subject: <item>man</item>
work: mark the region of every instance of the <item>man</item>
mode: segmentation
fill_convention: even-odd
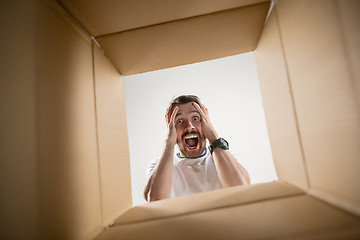
[[[173,100],[167,110],[166,117],[168,132],[163,153],[160,159],[151,162],[148,168],[148,178],[144,190],[144,196],[147,201],[153,201],[180,196],[238,185],[250,184],[250,178],[247,172],[230,153],[226,140],[220,138],[210,122],[207,108],[202,104],[197,96],[189,95],[182,95]],[[175,153],[174,146],[178,144],[179,152]],[[209,150],[206,146],[206,138],[210,144]]]

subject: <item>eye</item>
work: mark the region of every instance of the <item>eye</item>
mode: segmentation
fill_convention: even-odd
[[[199,117],[198,116],[194,116],[193,119],[195,121],[199,120]]]
[[[184,121],[182,119],[178,119],[176,122],[178,124],[180,124]]]

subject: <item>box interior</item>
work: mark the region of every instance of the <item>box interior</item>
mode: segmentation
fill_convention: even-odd
[[[200,237],[218,238],[231,237],[280,239],[284,238],[330,239],[359,238],[360,193],[357,189],[360,149],[360,74],[359,70],[360,28],[359,2],[354,0],[334,1],[276,1],[269,16],[270,1],[150,1],[91,2],[78,0],[39,0],[27,1],[1,2],[1,25],[7,34],[1,41],[3,56],[1,90],[4,123],[1,138],[2,180],[4,184],[1,205],[1,238],[70,239],[154,238],[169,238]],[[268,131],[279,182],[238,187],[157,202],[131,209],[131,188],[129,158],[122,76],[226,56],[255,50]]]

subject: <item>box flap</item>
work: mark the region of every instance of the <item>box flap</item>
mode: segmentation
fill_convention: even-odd
[[[109,1],[65,0],[58,0],[76,19],[80,21],[91,34],[96,37],[103,35],[120,32],[124,31],[171,21],[188,18],[220,11],[241,7],[266,1],[267,0],[224,0],[220,1],[216,0],[150,0],[131,0]]]
[[[360,236],[360,219],[356,217],[304,194],[257,200],[256,197],[251,200],[256,195],[254,189],[254,195],[250,198],[248,203],[241,204],[241,189],[238,187],[239,197],[239,204],[217,208],[213,208],[202,211],[195,211],[201,208],[201,200],[198,205],[195,200],[188,205],[194,206],[194,211],[158,219],[147,220],[134,223],[120,224],[116,224],[103,232],[97,239],[158,239],[328,239],[329,235],[333,239],[358,239]],[[232,196],[226,196],[222,194],[226,192],[217,191],[218,202],[226,201],[235,198]],[[178,203],[183,204],[189,203],[186,198],[181,198]],[[273,184],[261,186],[264,187],[269,187],[269,193],[274,186]],[[258,189],[257,193],[261,195],[264,189]],[[159,211],[169,211],[163,208]]]
[[[173,217],[179,215],[188,214],[198,212],[206,211],[210,209],[218,209],[231,206],[247,204],[279,198],[305,194],[301,190],[290,185],[275,181],[269,183],[249,185],[226,188],[208,192],[200,193],[182,197],[164,200],[152,202],[148,204],[140,205],[130,209],[118,218],[115,222],[116,225],[121,224],[126,224],[134,222],[152,220],[162,218]]]
[[[98,36],[97,40],[104,50],[106,54],[121,74],[128,75],[157,70],[192,63],[253,51],[257,44],[270,6],[270,2],[266,2],[258,4],[200,16],[170,22],[99,37]]]
[[[348,11],[340,11],[338,6],[335,2],[325,1],[315,1],[310,4],[304,1],[281,1],[276,7],[285,55],[296,108],[298,123],[311,192],[319,197],[360,215],[360,193],[358,184],[360,180],[359,170],[360,166],[360,117],[359,113],[357,85],[360,81],[351,70],[356,63],[355,59],[350,57],[354,55],[360,55],[360,49],[355,49],[348,41],[344,41],[344,37],[355,40],[360,28],[360,22],[343,22],[344,18],[359,12],[360,5],[354,1],[346,1],[342,4],[347,6]],[[344,24],[352,26],[352,28],[344,28]],[[348,49],[355,50],[350,55]],[[351,29],[358,29],[352,33]]]
[[[298,125],[293,96],[291,89],[291,84],[288,79],[288,71],[281,42],[281,38],[277,22],[277,15],[273,12],[268,19],[266,26],[263,32],[256,51],[255,50],[256,61],[258,69],[259,79],[265,114],[272,151],[275,166],[279,180],[287,182],[306,190],[309,188],[304,158],[299,134]]]
[[[121,213],[132,206],[131,189],[130,166],[129,148],[127,132],[123,80],[112,64],[106,58],[99,48],[93,44],[94,72],[94,83],[97,118],[97,125],[99,160],[99,169],[101,176],[101,188],[103,221],[105,225]]]

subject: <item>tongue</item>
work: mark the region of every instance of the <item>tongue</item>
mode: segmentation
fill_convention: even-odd
[[[195,147],[197,144],[197,139],[196,138],[192,138],[190,139],[186,139],[186,142],[189,147]]]

